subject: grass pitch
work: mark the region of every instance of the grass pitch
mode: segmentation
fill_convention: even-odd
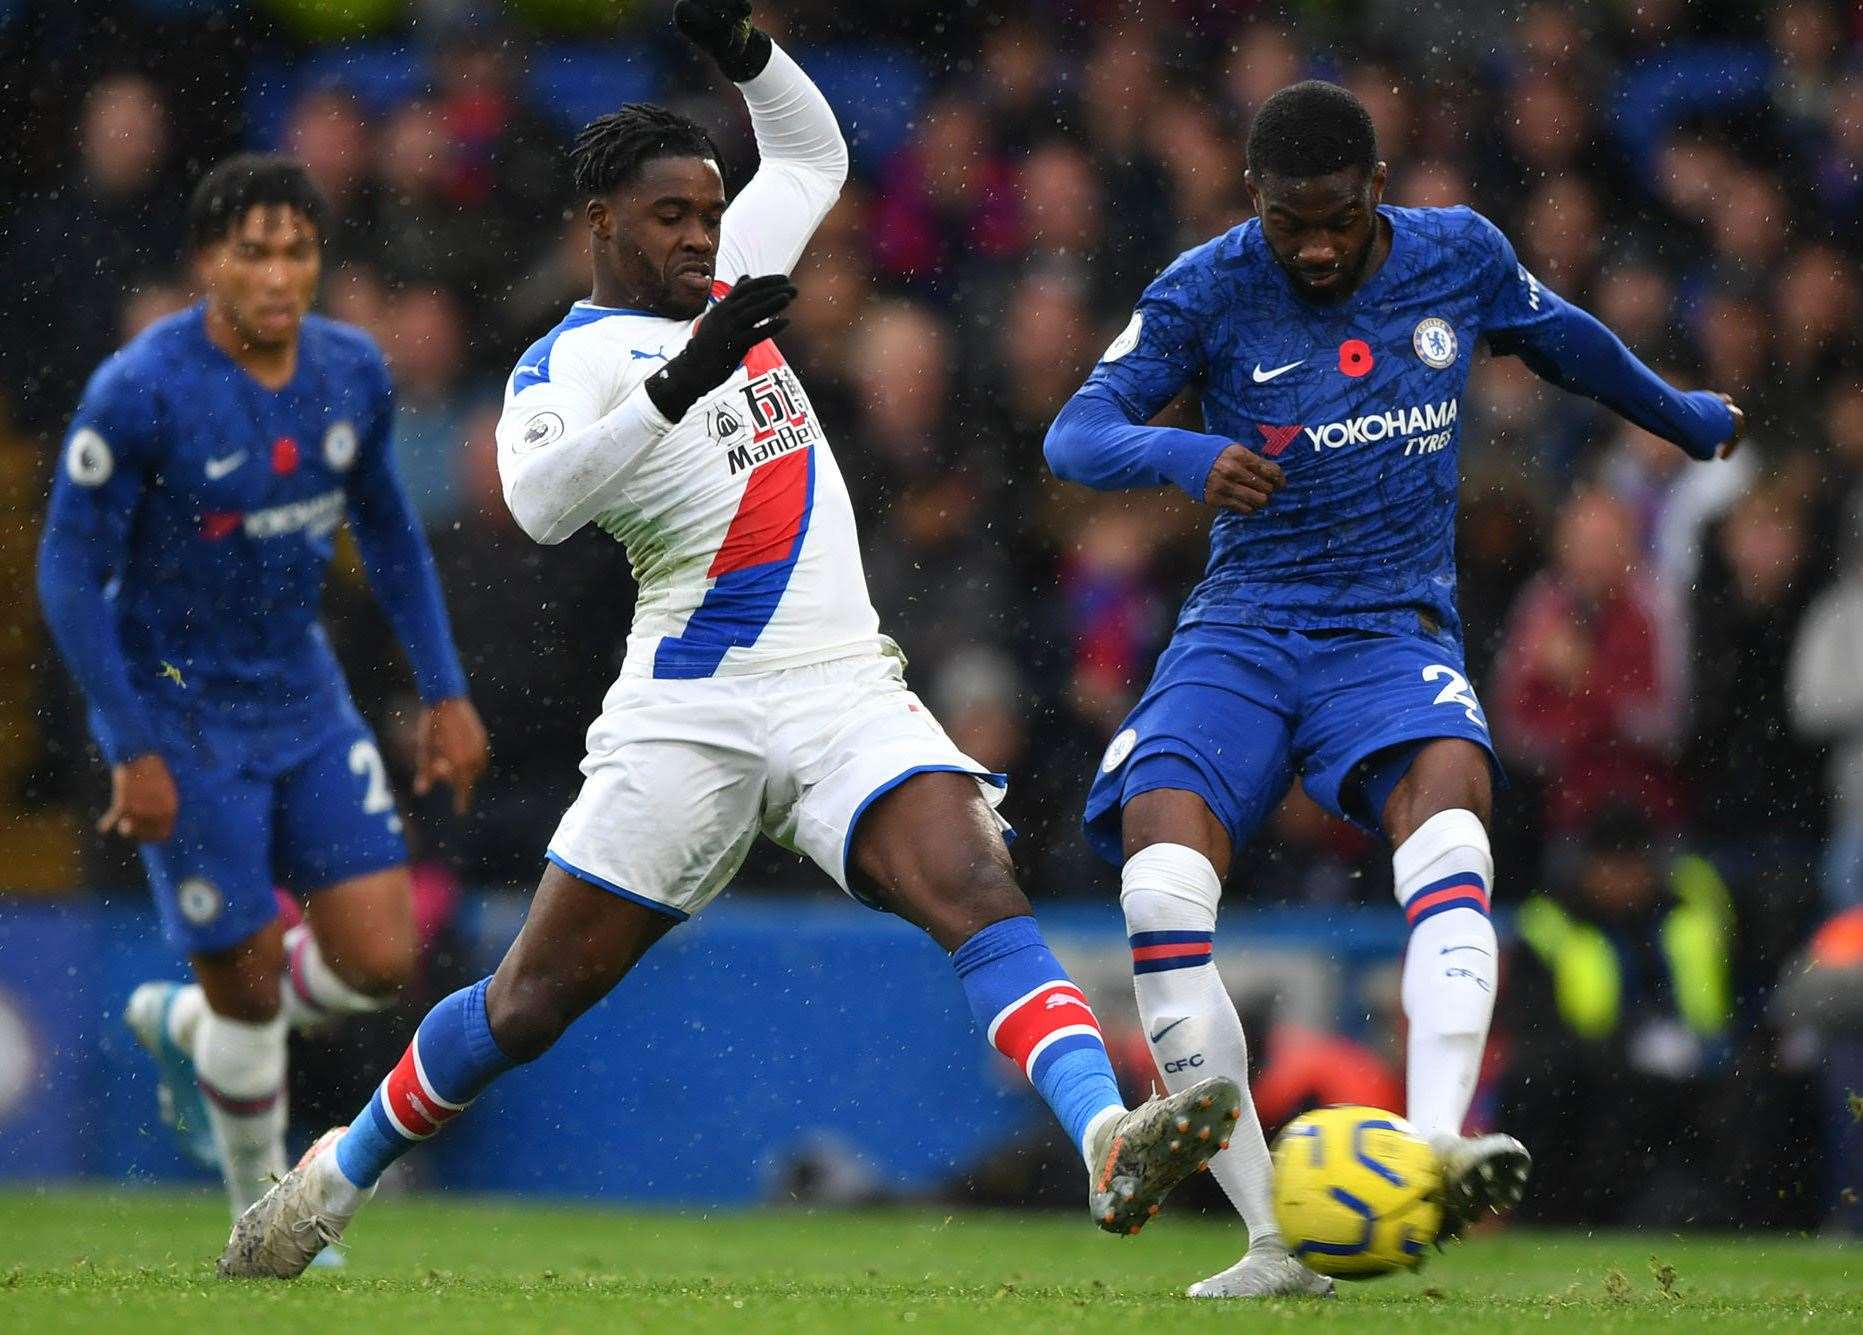
[[[926,1212],[661,1214],[429,1199],[378,1201],[351,1228],[349,1267],[287,1284],[217,1282],[210,1266],[227,1232],[218,1198],[146,1193],[0,1193],[0,1331],[134,1331],[138,1335],[244,1329],[283,1333],[443,1328],[450,1332],[613,1330],[863,1332],[876,1330],[1129,1332],[1222,1331],[1246,1322],[1327,1330],[1444,1331],[1863,1329],[1863,1249],[1815,1240],[1492,1232],[1435,1257],[1419,1275],[1341,1287],[1341,1300],[1248,1306],[1194,1302],[1179,1296],[1184,1285],[1235,1260],[1238,1229],[1167,1214],[1132,1241],[1102,1236],[1084,1218]]]

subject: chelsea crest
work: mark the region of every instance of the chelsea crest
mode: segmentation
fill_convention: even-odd
[[[1431,316],[1420,321],[1413,332],[1413,349],[1423,362],[1434,369],[1446,369],[1456,361],[1458,347],[1455,330],[1443,319]]]

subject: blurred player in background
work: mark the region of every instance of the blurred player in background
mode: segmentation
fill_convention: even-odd
[[[866,591],[849,496],[806,394],[774,342],[796,291],[785,275],[838,195],[847,171],[847,150],[827,102],[793,61],[750,23],[749,0],[681,0],[674,21],[743,92],[761,155],[760,169],[727,209],[715,148],[697,124],[659,107],[633,103],[584,127],[572,153],[594,255],[594,291],[518,360],[496,438],[506,498],[516,519],[538,542],[557,543],[591,521],[626,545],[641,587],[625,665],[589,734],[583,790],[558,827],[526,925],[493,976],[441,1002],[353,1126],[328,1132],[275,1190],[237,1222],[220,1266],[222,1275],[291,1277],[339,1235],[391,1162],[437,1131],[504,1071],[540,1055],[669,929],[706,905],[732,878],[759,831],[814,860],[856,898],[917,924],[949,952],[977,1022],[1047,1100],[1085,1160],[1094,1219],[1111,1232],[1137,1232],[1168,1190],[1224,1144],[1242,1097],[1233,1078],[1210,1079],[1129,1112],[1123,1107],[1094,1014],[1046,946],[1014,877],[995,807],[1005,781],[959,751],[904,683],[900,650],[881,633]],[[756,1079],[754,1056],[740,1055],[745,1081]]]
[[[1550,382],[1587,394],[1703,461],[1732,449],[1744,420],[1725,395],[1676,391],[1648,370],[1603,325],[1541,286],[1490,222],[1466,208],[1406,209],[1381,205],[1386,176],[1368,111],[1345,89],[1308,81],[1265,100],[1249,131],[1247,185],[1258,217],[1181,256],[1147,289],[1131,321],[1051,427],[1045,452],[1057,476],[1107,490],[1172,483],[1218,510],[1206,578],[1191,595],[1150,685],[1107,749],[1086,806],[1086,833],[1095,850],[1122,868],[1122,895],[1141,1017],[1166,1084],[1216,1071],[1244,1079],[1244,1031],[1211,959],[1219,894],[1233,852],[1251,838],[1296,776],[1319,803],[1392,842],[1397,897],[1412,928],[1401,990],[1408,1031],[1408,1117],[1442,1157],[1452,1229],[1520,1199],[1530,1158],[1510,1136],[1463,1137],[1497,985],[1488,822],[1496,764],[1484,715],[1465,674],[1454,568],[1460,404],[1477,341],[1521,359]],[[1191,1287],[1193,1297],[1328,1293],[1331,1284],[1289,1257],[1274,1224],[1269,1153],[1252,1110],[1212,1168],[1248,1224],[1250,1251],[1234,1268]],[[1208,433],[1144,425],[1193,382],[1199,386]]]
[[[150,328],[97,369],[74,416],[55,478],[38,567],[41,602],[63,657],[86,695],[94,736],[112,768],[112,799],[98,829],[137,841],[168,939],[191,959],[196,983],[148,982],[131,996],[125,1019],[158,1065],[162,1112],[195,1157],[220,1166],[236,1217],[284,1170],[286,1030],[386,1006],[413,970],[415,941],[406,848],[380,751],[354,706],[317,614],[338,528],[348,518],[373,585],[408,653],[423,701],[415,790],[448,781],[462,810],[488,760],[485,734],[467,694],[430,556],[393,466],[391,386],[381,353],[361,331],[308,313],[317,289],[325,206],[302,166],[286,158],[246,154],[221,163],[200,184],[191,202],[190,241],[206,300]],[[274,892],[279,883],[304,898],[306,921],[284,931]]]

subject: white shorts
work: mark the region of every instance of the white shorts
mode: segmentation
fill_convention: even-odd
[[[758,832],[813,860],[851,894],[848,862],[854,830],[870,803],[915,774],[936,770],[974,775],[992,808],[1001,802],[1006,781],[959,750],[905,682],[899,657],[879,653],[769,672],[686,680],[625,675],[612,686],[588,735],[583,787],[550,841],[548,859],[585,881],[683,920],[715,898],[738,870]]]

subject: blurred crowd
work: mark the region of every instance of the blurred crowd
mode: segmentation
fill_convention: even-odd
[[[1206,552],[1201,508],[1167,494],[1091,495],[1045,476],[1044,431],[1163,263],[1248,216],[1242,145],[1251,110],[1276,88],[1311,74],[1342,81],[1372,108],[1398,205],[1472,204],[1502,226],[1539,279],[1593,311],[1674,382],[1728,392],[1746,409],[1752,435],[1733,461],[1707,467],[1503,358],[1479,366],[1463,407],[1462,600],[1471,668],[1512,777],[1496,808],[1503,902],[1547,905],[1520,946],[1519,975],[1542,973],[1556,1034],[1658,1082],[1792,1064],[1759,1017],[1768,988],[1824,916],[1863,901],[1863,290],[1863,10],[1837,2],[1573,4],[1258,4],[1243,0],[1034,0],[1030,3],[793,0],[758,15],[823,80],[853,142],[854,178],[795,275],[802,293],[785,345],[824,420],[856,499],[873,597],[922,694],[965,750],[1011,775],[1018,855],[1038,896],[1110,894],[1116,882],[1078,839],[1077,809],[1101,749],[1144,681]],[[618,101],[652,95],[713,127],[735,185],[755,164],[741,107],[671,33],[667,4],[145,0],[108,7],[0,2],[0,96],[24,128],[0,163],[0,305],[0,499],[29,527],[62,424],[92,366],[145,323],[194,299],[179,247],[186,189],[216,156],[252,144],[302,156],[334,204],[323,308],[370,330],[388,353],[399,389],[399,462],[435,548],[497,768],[467,821],[420,811],[423,847],[472,882],[524,884],[578,777],[581,736],[617,663],[631,604],[624,554],[597,533],[542,550],[519,534],[499,499],[491,436],[508,367],[589,286],[583,224],[571,214],[563,147],[577,120]],[[11,765],[0,801],[22,812],[87,811],[102,792],[77,709],[27,606],[1,625]],[[1383,902],[1389,857],[1294,790],[1235,873],[1232,892],[1253,901]],[[364,702],[389,734],[407,682],[358,576],[345,568],[332,591],[332,622]],[[1579,948],[1616,963],[1609,1017],[1558,1003]],[[745,873],[748,885],[821,883],[801,864],[765,850]],[[1604,865],[1638,849],[1642,872]]]

